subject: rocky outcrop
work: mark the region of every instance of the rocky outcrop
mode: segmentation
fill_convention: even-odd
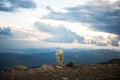
[[[19,66],[15,66],[14,69],[20,71],[28,69],[26,66],[22,65],[17,65]]]
[[[46,64],[40,67],[41,68],[36,68],[36,71],[44,72],[45,71],[49,71],[55,69],[51,66]]]
[[[11,72],[16,71],[23,71],[29,69],[25,66],[23,65],[20,65],[16,66],[12,68],[8,68],[7,71],[13,71]]]
[[[70,62],[64,66],[72,68],[77,68],[76,64],[74,62]]]

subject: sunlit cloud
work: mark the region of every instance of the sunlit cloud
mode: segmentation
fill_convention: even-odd
[[[12,43],[19,44],[20,47],[26,46],[27,47],[32,47],[32,45],[34,45],[33,47],[53,47],[58,46],[76,48],[78,47],[83,48],[91,47],[92,48],[108,48],[112,49],[113,47],[115,48],[119,48],[120,42],[120,37],[119,39],[120,34],[120,30],[119,26],[120,16],[119,12],[120,10],[119,4],[119,0],[84,0],[82,1],[78,0],[74,1],[72,0],[66,1],[63,3],[64,0],[57,0],[59,1],[54,0],[50,1],[44,0],[33,0],[25,1],[25,3],[26,4],[20,4],[24,2],[24,1],[19,0],[17,1],[13,0],[14,1],[12,4],[12,0],[6,1],[2,0],[0,2],[0,34],[1,40],[0,38],[1,44],[5,46],[6,44],[5,42],[12,44]],[[11,36],[6,36],[7,33],[9,34],[13,33],[12,34]],[[5,27],[9,26],[9,29],[3,28],[5,25]],[[25,43],[27,44],[25,45],[21,45]],[[29,3],[30,5],[27,4]]]

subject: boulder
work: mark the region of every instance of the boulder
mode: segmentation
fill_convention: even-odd
[[[20,71],[28,69],[26,66],[22,65],[19,65],[14,67],[15,70]]]
[[[36,69],[36,71],[44,72],[45,71],[49,71],[55,69],[51,66],[49,65],[44,64],[46,65],[43,65],[39,68]]]
[[[63,67],[58,65],[56,65],[56,68],[59,69],[63,69]]]
[[[70,63],[66,64],[66,67],[75,68],[77,67],[74,62],[68,62]]]
[[[70,80],[68,78],[64,77],[63,76],[63,80]]]

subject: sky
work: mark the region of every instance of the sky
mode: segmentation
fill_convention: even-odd
[[[68,1],[62,0],[0,0],[0,50],[14,49],[33,48],[59,47],[70,48],[80,48],[101,49],[110,49],[119,50],[120,52],[120,1],[118,0],[66,0]]]

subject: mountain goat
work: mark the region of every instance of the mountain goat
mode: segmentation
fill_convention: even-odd
[[[63,66],[62,65],[64,55],[63,51],[61,49],[57,49],[56,52],[56,57],[57,65]]]

